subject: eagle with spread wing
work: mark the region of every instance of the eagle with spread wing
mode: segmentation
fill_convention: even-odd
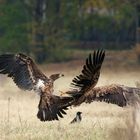
[[[93,54],[89,54],[89,56],[86,60],[86,61],[85,65],[84,65],[80,75],[76,76],[72,81],[71,85],[73,86],[73,89],[69,91],[68,91],[65,93],[71,95],[75,99],[72,103],[72,105],[76,106],[79,105],[84,102],[86,103],[90,103],[93,101],[103,101],[108,103],[117,104],[117,105],[122,107],[127,105],[127,104],[131,105],[135,105],[138,102],[140,102],[140,90],[139,88],[123,86],[123,85],[114,84],[100,87],[95,87],[98,81],[100,74],[101,67],[105,57],[105,51],[101,50],[97,50],[99,51],[94,51],[94,53]]]
[[[39,111],[38,109],[37,117],[42,121],[47,121],[58,120],[60,116],[62,118],[63,118],[63,114],[66,114],[65,110],[67,110],[70,103],[73,99],[72,97],[62,97],[54,95],[53,94],[53,84],[55,80],[64,75],[60,74],[54,74],[49,77],[45,76],[38,68],[31,58],[21,53],[18,54],[6,54],[0,55],[0,74],[6,74],[13,79],[13,80],[20,89],[27,90],[33,90],[38,93],[39,93],[40,97],[40,101],[38,107]]]

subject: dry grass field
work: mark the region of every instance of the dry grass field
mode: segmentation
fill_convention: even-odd
[[[67,115],[59,121],[47,122],[40,122],[36,117],[39,98],[36,94],[32,92],[22,91],[16,87],[12,80],[7,78],[4,76],[0,76],[0,140],[63,140],[120,140],[140,140],[140,110],[135,110],[129,107],[122,108],[115,105],[104,103],[94,102],[90,104],[83,104],[78,107],[73,107],[67,111]],[[135,82],[140,80],[140,68],[134,64],[135,59],[130,59],[131,61],[124,59],[123,62],[120,58],[115,61],[116,67],[109,56],[102,67],[101,76],[99,82],[97,86],[110,84],[113,83],[117,83],[126,85],[131,86],[135,86]],[[42,68],[46,73],[48,75],[57,71],[59,71],[65,74],[65,77],[57,80],[55,84],[55,88],[56,94],[60,94],[59,90],[66,91],[69,87],[69,85],[73,77],[80,72],[82,65],[84,61],[70,63],[69,61],[67,64],[50,64],[46,66],[42,66]],[[81,123],[77,124],[68,124],[74,118],[76,111],[83,111],[82,118],[83,116]],[[125,65],[124,60],[129,61],[129,65]]]

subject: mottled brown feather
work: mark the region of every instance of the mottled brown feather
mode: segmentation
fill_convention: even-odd
[[[18,87],[24,90],[32,90],[34,85],[37,81],[38,78],[44,79],[46,80],[47,78],[38,68],[31,58],[23,54],[19,53],[20,54],[6,54],[0,55],[0,74],[7,74],[9,78],[10,77],[11,77]]]

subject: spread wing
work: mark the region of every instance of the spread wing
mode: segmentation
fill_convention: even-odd
[[[79,105],[84,102],[86,103],[90,103],[94,101],[98,101],[110,103],[115,104],[122,107],[127,105],[131,105],[132,106],[138,104],[136,103],[140,103],[140,90],[139,88],[129,87],[124,86],[120,85],[113,84],[113,85],[104,86],[100,87],[96,87],[92,90],[84,94],[78,94],[78,92],[71,92],[71,95],[75,98],[75,102],[74,100],[73,105],[75,106]]]
[[[91,90],[88,94],[87,92],[84,96],[85,99],[84,99],[86,103],[91,103],[93,101],[101,101],[109,103],[116,104],[119,106],[124,107],[122,106],[126,106],[127,102],[126,95],[125,97],[126,93],[126,92],[129,93],[129,91],[125,91],[123,88],[118,85],[108,85],[110,86],[106,86],[94,88],[94,90]]]
[[[59,120],[59,117],[63,118],[63,114],[64,115],[67,113],[64,111],[68,110],[68,106],[70,106],[72,101],[73,101],[73,98],[71,97],[61,97],[53,95],[43,94],[42,93],[39,104],[38,106],[39,110],[37,114],[37,117],[42,121],[46,121]]]
[[[85,92],[86,92],[93,88],[97,83],[100,75],[100,71],[105,55],[105,51],[99,50],[98,51],[94,51],[94,53],[93,54],[89,54],[89,56],[86,60],[86,63],[83,67],[82,72],[80,75],[75,77],[72,81],[72,85],[75,87],[80,89],[80,91]]]
[[[0,55],[0,74],[7,74],[9,78],[10,77],[11,77],[18,87],[25,90],[32,90],[34,86],[34,84],[36,84],[38,78],[44,79],[44,80],[48,78],[38,69],[36,65],[31,58],[25,55],[20,53],[21,54],[15,54],[17,55],[11,54],[6,54]]]

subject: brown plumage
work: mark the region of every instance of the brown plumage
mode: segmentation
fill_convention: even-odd
[[[45,76],[38,68],[31,58],[23,54],[19,53],[20,54],[6,54],[0,55],[0,74],[6,74],[13,79],[13,80],[20,89],[27,90],[33,90],[38,93],[39,93],[40,97],[40,101],[38,106],[39,112],[38,110],[37,116],[41,121],[45,121],[58,120],[58,117],[63,117],[63,114],[66,114],[65,110],[67,110],[70,102],[71,102],[72,98],[73,97],[61,97],[53,95],[53,82],[60,77],[64,75],[58,74],[54,74],[49,77]]]
[[[89,55],[89,56],[86,60],[86,62],[82,70],[82,73],[78,76],[72,80],[72,84],[74,87],[74,89],[70,91],[65,92],[70,95],[75,99],[72,103],[72,105],[76,106],[79,105],[84,102],[89,103],[90,103],[93,101],[102,101],[110,103],[116,104],[122,107],[127,105],[127,104],[131,105],[135,105],[136,103],[140,101],[140,89],[138,88],[133,87],[129,87],[121,85],[114,84],[100,87],[95,87],[99,78],[100,72],[101,67],[105,56],[105,51],[99,50]]]

